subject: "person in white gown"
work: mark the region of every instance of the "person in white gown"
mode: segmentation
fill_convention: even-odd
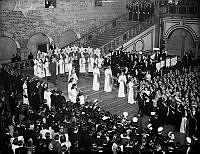
[[[128,104],[134,104],[135,103],[134,96],[134,80],[131,76],[131,79],[129,83],[128,84]]]
[[[108,67],[105,71],[105,77],[104,90],[106,92],[111,92],[112,90],[112,71],[110,66],[108,66]]]
[[[69,78],[73,78],[73,84],[77,84],[78,80],[78,78],[75,71],[75,68],[72,69],[71,77]]]
[[[42,59],[39,59],[38,62],[38,77],[43,78],[44,74],[44,70],[43,66]]]
[[[69,58],[67,54],[64,56],[66,56],[64,60],[65,68],[65,73],[69,71],[68,70]]]
[[[52,94],[50,90],[47,88],[46,88],[44,92],[44,98],[47,102],[46,103],[49,108],[50,110],[51,108],[51,94]]]
[[[93,72],[94,63],[94,59],[92,55],[90,55],[90,57],[88,59],[88,71],[89,73]]]
[[[124,72],[122,72],[118,79],[119,86],[118,97],[125,97],[125,85],[127,80],[125,74],[124,76]]]
[[[59,71],[59,60],[56,58],[55,57],[56,61],[56,74],[57,76],[60,72]]]
[[[99,54],[98,56],[95,60],[95,62],[98,66],[100,69],[102,66],[103,60],[100,56]]]
[[[98,91],[100,87],[99,78],[100,76],[100,72],[98,67],[95,63],[93,71],[93,84],[92,88],[94,91]]]
[[[23,84],[23,104],[25,104],[29,105],[28,95],[27,88],[27,80],[25,80]]]
[[[68,83],[68,99],[71,100],[71,90],[73,83],[73,78],[70,78],[69,82]]]
[[[72,61],[71,58],[68,64],[68,80],[69,82],[72,72],[73,68],[72,63]]]
[[[32,60],[34,61],[34,67],[33,65],[34,72],[34,76],[38,76],[38,60],[36,59]]]
[[[48,58],[46,58],[44,66],[45,70],[45,75],[46,77],[51,76],[49,68],[49,63],[50,63]]]
[[[84,56],[82,52],[81,54],[81,58],[79,59],[80,73],[86,73],[86,66],[85,68],[86,61]]]
[[[59,74],[64,74],[65,72],[64,67],[65,69],[64,65],[64,61],[62,55],[60,53],[59,66]]]
[[[76,103],[77,95],[78,95],[77,86],[76,84],[73,84],[71,88],[71,97],[70,98],[71,102]]]

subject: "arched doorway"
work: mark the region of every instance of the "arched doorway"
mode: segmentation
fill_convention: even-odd
[[[32,52],[34,56],[37,54],[38,50],[41,50],[43,52],[47,52],[48,50],[49,45],[51,41],[51,39],[46,35],[42,33],[39,33],[32,35],[28,41],[27,46],[29,52]]]
[[[75,32],[71,30],[67,30],[69,31],[65,31],[60,37],[59,42],[59,46],[57,47],[61,48],[66,46],[72,42],[80,38],[80,35]]]
[[[191,34],[186,30],[184,29],[179,29],[181,28],[177,29],[173,31],[172,31],[167,40],[166,44],[166,48],[168,52],[169,55],[177,55],[181,57],[186,53],[191,51],[193,54],[194,56],[195,54],[195,49],[196,51],[194,41]]]
[[[15,41],[16,40],[11,39],[13,38],[5,37],[0,37],[0,61],[1,63],[10,61],[12,56],[12,55],[17,53],[17,45]]]

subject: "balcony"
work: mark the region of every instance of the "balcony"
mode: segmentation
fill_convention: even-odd
[[[200,17],[200,7],[197,3],[197,5],[171,5],[169,4],[165,6],[161,6],[160,8],[160,12],[162,17],[172,16],[181,17]]]

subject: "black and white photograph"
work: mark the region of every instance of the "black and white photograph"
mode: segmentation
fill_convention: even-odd
[[[0,0],[0,154],[135,154],[200,154],[200,0],[195,0]]]

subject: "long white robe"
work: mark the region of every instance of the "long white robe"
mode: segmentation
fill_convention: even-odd
[[[118,80],[119,84],[118,98],[119,97],[125,97],[125,90],[126,76],[124,75],[120,75]]]
[[[99,79],[100,75],[100,73],[99,68],[94,68],[93,71],[93,87],[91,88],[95,91],[98,91],[100,87]]]
[[[64,74],[65,72],[64,67],[64,63],[63,59],[60,59],[59,62],[59,74]]]
[[[77,84],[78,80],[78,78],[75,72],[72,73],[70,78],[73,78],[73,82],[71,83],[76,84]]]
[[[94,58],[92,57],[91,56],[88,60],[88,72],[93,72],[94,62]]]
[[[80,73],[86,73],[86,69],[85,65],[87,64],[85,64],[86,62],[86,61],[84,57],[83,57],[79,59]]]
[[[128,90],[129,88],[128,95],[128,103],[131,104],[135,103],[134,97],[134,93],[133,89],[134,91],[133,87],[134,85],[132,81],[131,80],[128,84]]]
[[[71,97],[70,98],[71,102],[76,103],[76,101],[78,93],[76,89],[72,89],[71,92]]]
[[[48,100],[47,101],[46,103],[50,110],[51,106],[51,97],[50,97],[52,93],[50,91],[46,91],[45,89],[44,94],[44,99]]]
[[[38,76],[38,63],[37,59],[32,60],[34,61],[34,67],[33,65],[34,72],[34,76]]]
[[[105,77],[104,90],[106,92],[111,92],[112,90],[112,82],[111,84],[112,78],[112,73],[111,69],[106,69],[105,72]]]
[[[46,61],[44,65],[45,69],[45,72],[46,76],[51,76],[51,74],[49,68],[49,61]]]
[[[101,68],[103,61],[103,59],[99,57],[98,56],[95,60],[95,62],[99,68]]]
[[[27,90],[27,83],[24,82],[23,87],[23,104],[25,104],[29,105],[28,95]]]
[[[69,59],[67,55],[66,58],[64,60],[65,68],[65,72],[68,72],[70,70],[68,69]]]
[[[59,61],[56,60],[56,75],[60,74],[59,73]]]

